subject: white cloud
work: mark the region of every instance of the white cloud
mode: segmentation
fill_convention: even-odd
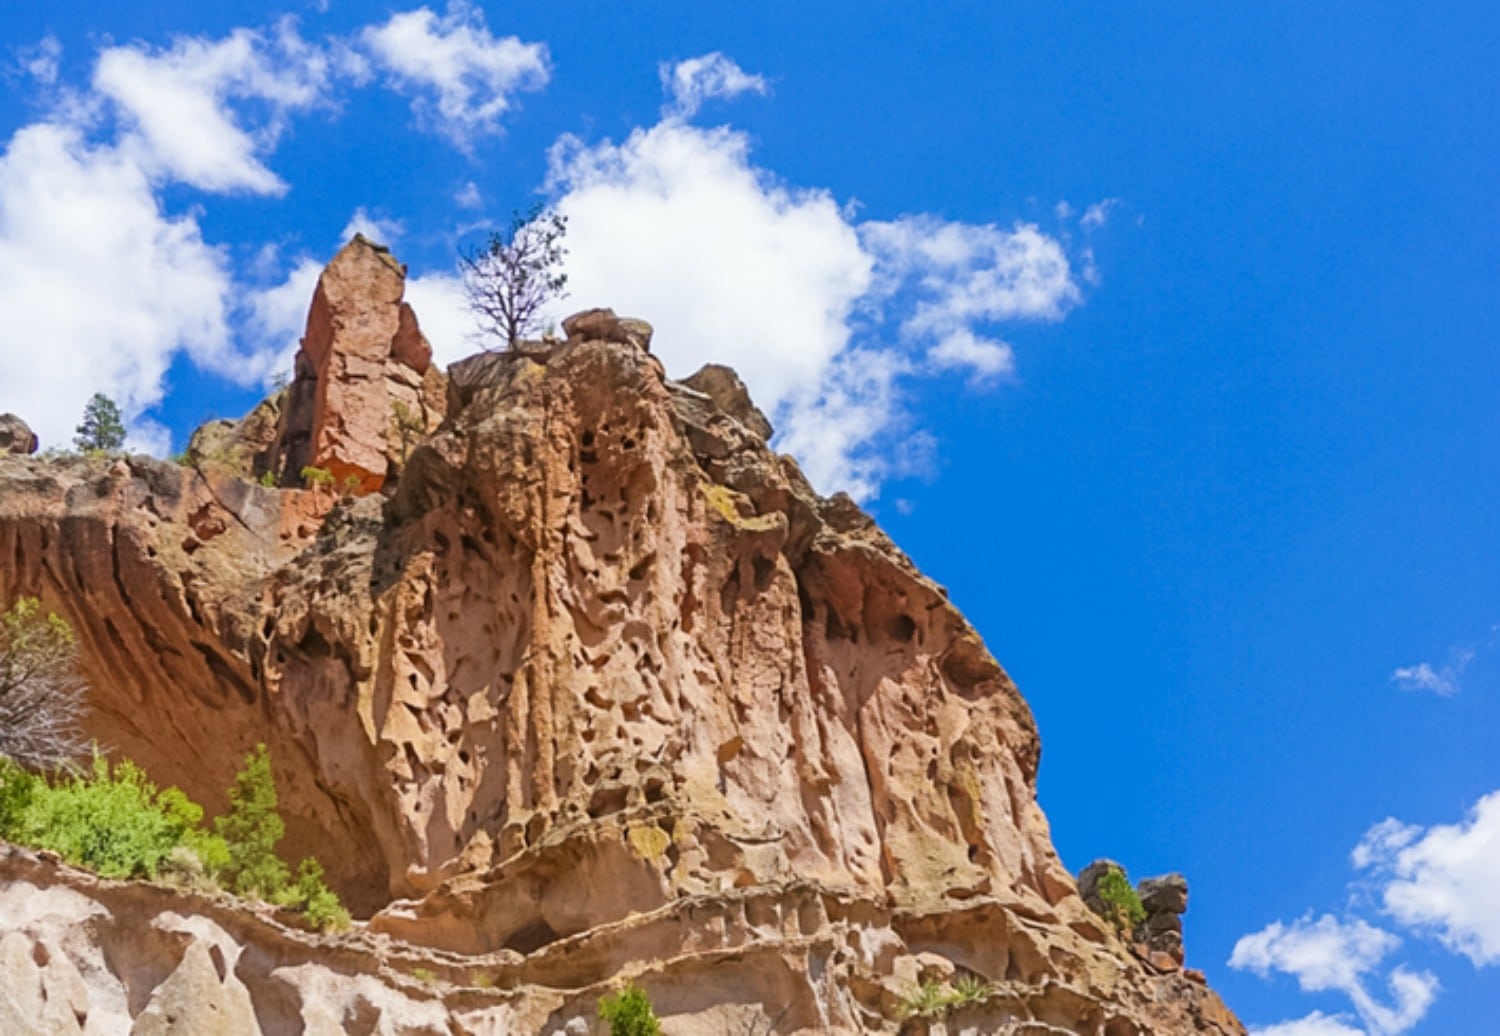
[[[1242,937],[1235,945],[1229,963],[1232,968],[1247,969],[1263,977],[1277,971],[1292,975],[1305,992],[1340,992],[1348,996],[1362,1022],[1373,1036],[1395,1036],[1410,1029],[1423,1017],[1437,995],[1438,983],[1433,974],[1413,972],[1398,966],[1387,977],[1390,1005],[1379,1002],[1368,990],[1366,978],[1379,967],[1384,958],[1401,943],[1396,936],[1360,920],[1343,921],[1326,914],[1314,922],[1310,915],[1288,925],[1277,921],[1261,931]]]
[[[323,264],[305,256],[295,264],[281,283],[270,287],[246,292],[242,303],[248,317],[241,323],[255,354],[252,376],[258,381],[267,382],[277,374],[292,372],[294,357],[305,329],[309,309]]]
[[[341,244],[346,243],[357,234],[361,234],[372,242],[389,247],[399,240],[404,233],[404,225],[398,220],[378,218],[370,215],[363,206],[357,208],[340,234]]]
[[[395,14],[384,25],[367,27],[359,37],[375,62],[387,71],[395,88],[416,97],[412,105],[419,119],[465,149],[476,135],[498,132],[502,116],[513,106],[513,96],[520,91],[541,89],[549,79],[548,49],[541,43],[525,43],[515,36],[496,38],[489,32],[481,8],[459,0],[454,0],[441,17],[427,7]]]
[[[1251,1036],[1366,1036],[1364,1030],[1351,1027],[1344,1016],[1328,1016],[1319,1011],[1315,1011],[1303,1018],[1263,1027],[1255,1027],[1250,1030]]]
[[[861,225],[861,238],[882,263],[882,289],[891,293],[906,285],[916,292],[918,302],[902,329],[911,338],[942,337],[969,323],[1023,320],[1058,321],[1082,299],[1063,246],[1033,224],[1018,223],[1011,229],[946,221],[925,214],[888,222],[872,222]]]
[[[482,349],[478,326],[468,306],[461,277],[452,274],[430,273],[410,278],[407,283],[405,298],[418,317],[420,327],[432,348],[435,362],[444,366]]]
[[[291,20],[283,20],[270,36],[239,28],[220,41],[181,38],[167,51],[153,51],[141,46],[112,47],[101,53],[94,72],[93,88],[117,105],[126,130],[121,143],[155,177],[180,181],[207,191],[279,194],[287,187],[257,156],[270,150],[284,127],[287,112],[311,107],[321,99],[330,74],[325,54],[301,40]],[[260,126],[246,130],[229,101],[262,101],[267,114]]]
[[[50,447],[69,444],[85,400],[96,390],[112,395],[130,420],[161,399],[165,373],[179,350],[220,371],[233,366],[226,321],[231,285],[224,254],[205,243],[194,219],[163,214],[146,173],[128,156],[113,148],[89,146],[77,128],[40,122],[15,133],[0,159],[0,312],[0,409],[22,414]]]
[[[1111,197],[1101,200],[1087,207],[1083,215],[1080,219],[1080,226],[1086,229],[1097,229],[1104,226],[1108,220],[1111,213],[1120,203],[1120,199]]]
[[[969,371],[974,384],[980,384],[1014,373],[1014,357],[1012,348],[1005,342],[978,337],[965,326],[951,332],[927,353],[928,360],[940,369],[956,369]]]
[[[707,99],[730,99],[747,92],[765,96],[770,88],[762,76],[746,73],[735,61],[717,51],[675,63],[663,63],[658,67],[663,87],[671,100],[666,110],[670,114],[685,118],[693,116]]]
[[[1381,895],[1385,911],[1402,924],[1433,931],[1448,949],[1464,955],[1478,967],[1500,963],[1500,789],[1482,798],[1460,823],[1421,829],[1389,818],[1371,829],[1354,852],[1355,866],[1373,871],[1383,883]]]
[[[760,405],[774,410],[804,386],[816,383],[828,363],[847,345],[850,310],[870,284],[871,263],[835,201],[825,192],[785,188],[749,163],[746,137],[725,129],[704,130],[670,121],[633,134],[623,143],[586,148],[574,138],[564,138],[552,152],[551,186],[561,194],[558,209],[569,218],[569,310],[603,304],[650,320],[659,328],[654,346],[674,375],[686,375],[708,360],[733,365],[751,386]]]
[[[1416,691],[1428,691],[1443,697],[1447,697],[1457,693],[1460,688],[1460,680],[1464,671],[1476,656],[1475,650],[1464,648],[1454,648],[1447,663],[1436,668],[1424,661],[1416,665],[1397,668],[1392,674],[1391,679],[1401,690]]]
[[[482,193],[476,183],[469,180],[454,196],[454,203],[462,208],[476,209],[482,207],[483,201]]]
[[[1010,230],[919,216],[887,223],[860,223],[826,191],[790,187],[750,161],[747,137],[726,127],[703,129],[670,117],[617,143],[586,144],[566,136],[553,148],[549,186],[569,224],[567,269],[571,296],[554,314],[602,304],[650,320],[658,329],[653,344],[673,376],[684,376],[709,360],[733,365],[781,431],[777,446],[797,456],[815,485],[868,498],[905,463],[897,454],[898,435],[908,431],[901,386],[907,379],[948,369],[966,370],[976,386],[1008,374],[1014,362],[1008,344],[973,330],[980,324],[1019,319],[1059,320],[1081,298],[1060,244],[1026,224]]]
[[[61,44],[55,36],[48,35],[32,46],[19,49],[18,56],[21,70],[44,86],[52,86],[58,79],[62,49]]]

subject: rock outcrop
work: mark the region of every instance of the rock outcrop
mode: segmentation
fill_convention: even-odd
[[[472,357],[437,375],[401,293],[400,267],[358,238],[324,272],[291,389],[238,424],[203,433],[200,452],[225,463],[0,458],[0,600],[37,593],[76,624],[92,676],[95,732],[162,782],[178,784],[214,811],[246,749],[269,742],[288,825],[288,856],[316,854],[363,924],[342,942],[287,937],[228,908],[83,878],[33,859],[0,861],[0,887],[65,885],[59,918],[93,909],[95,940],[124,913],[183,951],[130,977],[108,959],[134,1020],[160,997],[208,997],[241,1014],[246,994],[262,1032],[315,1032],[305,989],[337,989],[343,1017],[390,1032],[574,1032],[613,983],[632,978],[648,990],[672,1033],[896,1031],[919,984],[977,976],[988,992],[908,1032],[1243,1033],[1212,992],[1188,975],[1143,961],[1087,908],[1055,852],[1034,792],[1040,742],[1026,702],[962,616],[849,498],[817,496],[792,461],[767,448],[770,427],[732,372],[716,367],[676,384],[649,352],[650,326],[598,310],[566,322],[567,341]],[[4,960],[59,996],[77,988],[59,959],[109,985],[45,919],[5,923]],[[346,494],[260,486],[244,476],[269,471],[287,487],[306,463],[352,480]],[[386,420],[396,399],[424,408],[422,434],[396,457]],[[388,974],[391,954],[420,959],[440,980],[414,989]],[[410,1022],[402,996],[437,1011]]]
[[[35,453],[38,447],[38,439],[30,427],[20,418],[13,414],[0,414],[0,454],[14,454],[27,455]]]

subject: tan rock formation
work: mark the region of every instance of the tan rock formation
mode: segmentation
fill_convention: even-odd
[[[28,425],[20,418],[12,413],[0,414],[0,454],[34,454],[39,446],[37,437]]]
[[[1056,855],[1034,793],[1039,741],[1026,703],[958,611],[849,499],[816,497],[793,463],[766,447],[768,426],[730,371],[708,371],[677,385],[648,352],[649,326],[593,312],[560,345],[476,356],[450,368],[445,420],[413,449],[388,495],[346,499],[260,487],[206,465],[0,458],[0,600],[39,593],[79,627],[95,683],[96,731],[164,783],[177,783],[215,810],[238,762],[255,740],[269,741],[288,822],[288,856],[316,853],[373,937],[444,962],[445,982],[481,962],[508,992],[492,1021],[457,1024],[474,993],[435,995],[449,1027],[389,1031],[572,1032],[614,980],[636,977],[676,1033],[894,1031],[918,982],[974,974],[994,985],[988,997],[929,1025],[930,1032],[1242,1033],[1214,995],[1175,970],[1159,975],[1086,908]],[[273,471],[291,472],[305,412],[310,453],[378,487],[393,468],[382,427],[353,417],[405,390],[426,402],[435,388],[417,369],[395,262],[358,238],[325,271],[289,398],[225,434],[251,443],[274,423]],[[163,1003],[191,989],[239,1011],[238,976],[268,1033],[258,987],[231,965],[205,971],[200,954]],[[260,930],[236,937],[246,959],[265,960]],[[374,964],[340,956],[346,978]]]
[[[388,474],[402,464],[412,445],[441,421],[445,391],[441,374],[431,363],[431,350],[404,295],[405,269],[387,250],[357,234],[322,272],[310,309],[306,331],[295,362],[295,374],[277,421],[269,456],[258,467],[275,472],[281,485],[300,485],[302,467],[312,466],[330,471],[336,486],[363,494],[379,490]],[[248,439],[265,441],[265,419],[249,430]]]

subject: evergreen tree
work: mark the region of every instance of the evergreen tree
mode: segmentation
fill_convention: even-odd
[[[101,393],[95,393],[85,406],[82,423],[76,428],[75,445],[81,452],[115,452],[122,448],[125,441],[126,431],[120,410],[113,400]]]
[[[285,826],[277,811],[277,797],[272,776],[268,749],[262,742],[248,755],[229,792],[230,811],[215,820],[215,831],[226,843],[229,861],[226,873],[236,893],[271,900],[285,889],[289,881],[288,869],[276,852],[276,846],[284,834]]]

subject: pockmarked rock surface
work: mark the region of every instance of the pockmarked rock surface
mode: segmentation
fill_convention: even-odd
[[[462,360],[442,379],[426,362],[393,259],[358,238],[324,272],[293,385],[238,423],[203,431],[188,467],[151,460],[0,457],[0,600],[38,594],[78,628],[92,682],[93,734],[217,812],[236,766],[258,740],[269,743],[287,825],[286,856],[316,855],[361,922],[345,937],[317,937],[243,906],[148,886],[101,882],[21,852],[0,859],[0,896],[45,906],[0,913],[0,983],[25,1017],[24,993],[159,1031],[192,1000],[269,1032],[558,1033],[590,1030],[600,997],[630,979],[649,992],[668,1033],[770,1032],[1243,1033],[1217,997],[1189,973],[1144,961],[1086,906],[1054,850],[1034,792],[1040,745],[1028,706],[965,619],[849,498],[817,496],[792,462],[766,446],[770,426],[724,367],[674,383],[649,351],[650,325],[597,311],[565,324],[568,340]],[[905,1007],[925,981],[948,988],[967,975],[986,983],[984,994],[917,1019]],[[423,428],[397,457],[389,426],[368,413],[399,398],[424,406]],[[297,465],[322,461],[348,487],[295,489]],[[126,950],[122,931],[157,933]]]

